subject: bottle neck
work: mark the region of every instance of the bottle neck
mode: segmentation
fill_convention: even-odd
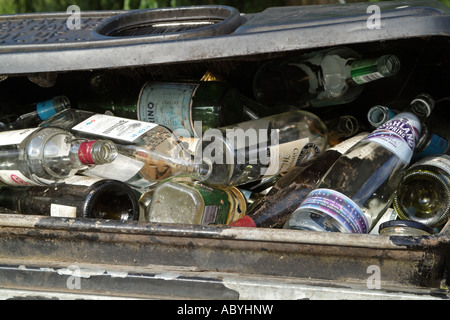
[[[82,141],[76,140],[75,145],[77,152],[78,158],[82,164],[89,165],[96,165],[109,163],[115,160],[118,154],[117,148],[115,144],[111,141],[107,140],[95,140],[91,141],[81,140]]]
[[[384,55],[378,58],[362,59],[354,61],[351,66],[351,77],[355,83],[359,84],[363,84],[386,77],[392,76],[398,73],[400,69],[400,61],[397,56],[393,55]]]

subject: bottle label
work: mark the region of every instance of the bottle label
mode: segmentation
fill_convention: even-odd
[[[81,143],[81,144],[78,151],[78,155],[80,162],[87,165],[91,164],[95,164],[95,162],[92,158],[91,152],[92,148],[92,145],[97,141],[88,141]]]
[[[343,194],[331,189],[316,189],[309,194],[302,203],[299,208],[301,208],[317,210],[333,218],[337,221],[350,233],[357,233],[366,234],[369,230],[369,224],[362,210],[349,198]]]
[[[364,138],[368,136],[370,134],[367,132],[362,132],[352,137],[347,139],[331,148],[328,149],[337,151],[342,154],[346,153],[353,146]]]
[[[39,128],[32,128],[34,129],[30,129],[16,130],[0,132],[0,146],[19,144],[27,137]]]
[[[393,153],[405,163],[410,163],[414,150],[420,134],[421,125],[417,117],[410,113],[401,113],[389,121],[388,121],[364,139],[365,140],[375,142],[381,145]]]
[[[133,177],[143,168],[144,162],[126,156],[121,154],[118,154],[116,159],[113,162],[96,166],[84,172],[84,174],[90,177],[102,177],[106,179],[112,179],[117,180],[123,182],[127,181]]]
[[[54,107],[53,100],[51,99],[49,100],[37,103],[36,108],[37,113],[40,119],[44,121],[45,120],[56,114],[56,111]]]
[[[186,185],[195,190],[200,194],[204,201],[205,206],[203,212],[202,225],[219,224],[226,224],[230,215],[232,215],[232,201],[229,194],[224,190],[217,188],[211,188],[204,185],[200,183],[195,183],[185,182]]]
[[[376,80],[380,79],[384,77],[379,71],[378,73],[377,59],[375,58],[373,59],[367,59],[356,61],[352,64],[351,71],[351,76],[353,80],[358,84],[364,84]]]
[[[103,114],[96,114],[72,128],[73,130],[89,134],[120,140],[127,142],[133,142],[150,130],[158,126],[157,124],[124,118],[110,116]]]
[[[148,83],[142,88],[138,103],[138,120],[160,124],[176,132],[181,136],[194,136],[194,127],[192,117],[192,98],[199,85],[195,84],[171,83]]]
[[[0,181],[8,185],[17,186],[36,186],[40,184],[38,184],[24,176],[20,171],[14,170],[0,170]]]
[[[76,213],[77,209],[76,207],[61,205],[55,204],[51,204],[50,209],[50,216],[54,217],[71,218],[77,218]]]

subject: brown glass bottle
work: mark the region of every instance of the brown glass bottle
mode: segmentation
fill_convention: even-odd
[[[282,228],[285,223],[290,216],[298,207],[309,193],[316,188],[322,177],[339,157],[359,141],[365,137],[368,133],[361,133],[339,144],[334,148],[328,149],[320,154],[314,159],[302,165],[294,167],[283,176],[273,187],[268,194],[253,204],[245,216],[231,224],[229,226],[244,227]]]
[[[20,214],[29,215],[41,215],[57,217],[76,218],[109,219],[126,221],[139,219],[139,206],[137,197],[134,192],[127,184],[115,180],[103,179],[94,179],[81,176],[66,183],[55,186],[9,187],[4,187],[0,188],[0,206],[14,211]]]

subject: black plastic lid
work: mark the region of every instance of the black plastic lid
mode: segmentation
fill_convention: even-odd
[[[379,227],[379,231],[380,231],[385,228],[392,227],[404,227],[418,229],[426,232],[430,234],[434,234],[434,230],[430,227],[418,222],[406,220],[392,220],[382,223]]]

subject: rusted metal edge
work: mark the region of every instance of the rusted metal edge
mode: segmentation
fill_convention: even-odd
[[[397,250],[429,247],[450,246],[450,220],[440,234],[431,236],[415,237],[393,237],[374,235],[314,232],[295,230],[259,228],[240,228],[225,226],[211,226],[153,223],[135,221],[127,222],[112,220],[77,219],[38,216],[30,216],[11,214],[0,214],[0,228],[5,227],[27,228],[87,232],[151,235],[178,237],[205,238],[210,238],[228,240],[260,241],[265,242],[292,243],[372,248],[377,249],[397,249]]]

